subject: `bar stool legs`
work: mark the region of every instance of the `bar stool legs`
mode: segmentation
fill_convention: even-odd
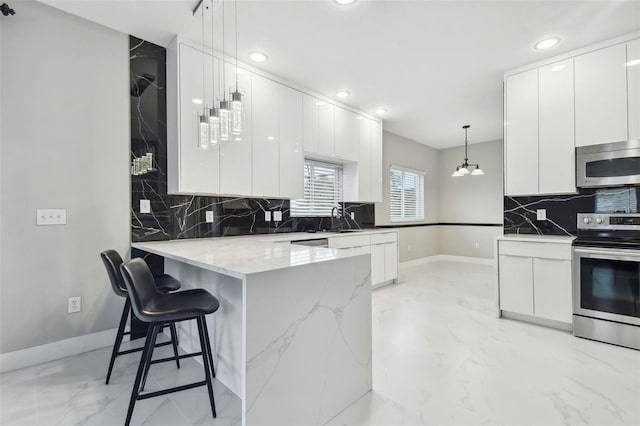
[[[107,374],[105,384],[109,384],[110,377],[112,372],[116,357],[118,356],[118,352],[124,335],[124,330],[126,325],[127,319],[130,309],[130,301],[128,297],[126,299],[124,307],[118,329],[117,333],[116,338],[112,352]]]
[[[203,317],[203,321],[202,323],[204,330],[204,335],[206,340],[206,344],[208,348],[212,348],[211,347],[208,330],[206,322],[206,317]],[[213,361],[212,353],[211,349],[207,352],[209,352],[208,356],[208,360],[210,364],[211,373],[214,378],[216,377],[215,369]]]
[[[171,323],[170,326],[171,342],[172,340],[173,349],[177,367],[179,370],[180,366],[180,363],[178,353],[178,346],[177,333],[175,323]]]
[[[201,352],[179,356],[179,358],[184,358],[192,356],[202,355],[205,375],[205,380],[171,388],[147,393],[142,393],[151,364],[173,359],[156,360],[152,361],[153,352],[155,347],[158,331],[165,323],[151,323],[146,339],[133,387],[126,419],[125,426],[129,426],[136,401],[162,395],[206,385],[208,389],[208,393],[212,412],[214,418],[217,416],[216,412],[212,379],[212,353],[208,336],[205,316],[202,315],[195,318],[197,320]],[[175,331],[175,323],[170,323],[171,329]]]

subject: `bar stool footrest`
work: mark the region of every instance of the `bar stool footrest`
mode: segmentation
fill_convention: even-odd
[[[142,347],[138,347],[140,348],[135,348],[123,351],[117,353],[117,356],[141,351],[145,348]],[[158,347],[170,345],[173,343],[170,341],[166,342],[164,342],[156,344],[155,347]]]
[[[171,361],[175,361],[177,359],[183,359],[202,355],[202,352],[197,352],[193,353],[185,354],[177,356],[176,358],[175,356],[163,358],[157,359],[151,361],[150,364],[154,364]]]
[[[136,399],[141,400],[164,395],[172,393],[190,389],[202,386],[206,386],[207,382],[203,380],[204,381],[196,382],[180,386],[170,388],[138,395]]]

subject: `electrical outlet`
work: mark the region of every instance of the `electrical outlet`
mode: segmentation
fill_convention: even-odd
[[[77,313],[81,311],[81,298],[82,297],[78,296],[76,297],[72,297],[68,299],[68,313]]]
[[[355,220],[355,212],[351,212],[350,215],[351,219],[354,220]]]
[[[273,214],[273,220],[277,222],[282,221],[282,211],[274,211]]]
[[[271,211],[265,211],[264,214],[266,223],[267,222],[271,222],[272,218],[272,216]]]
[[[480,248],[480,244],[479,242],[475,242],[475,248],[478,249]]]
[[[546,209],[537,209],[537,220],[542,221],[543,221],[547,220],[546,213]]]
[[[210,210],[208,211],[206,211],[206,223],[213,223],[214,219],[214,212]]]
[[[59,225],[66,225],[66,209],[37,209],[36,218],[36,223],[38,226]]]
[[[141,199],[140,202],[140,213],[151,213],[151,211],[150,200],[146,199]]]

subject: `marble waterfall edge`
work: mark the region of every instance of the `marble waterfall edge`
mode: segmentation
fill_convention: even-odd
[[[274,271],[246,277],[246,394],[243,402],[246,425],[322,425],[372,389],[371,279],[369,254],[356,257]]]

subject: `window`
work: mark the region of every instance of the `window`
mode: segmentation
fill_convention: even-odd
[[[332,208],[338,206],[342,199],[342,175],[343,169],[341,165],[327,163],[311,160],[304,160],[304,199],[291,200],[291,216],[331,216]]]
[[[392,166],[390,172],[390,209],[392,222],[411,221],[424,220],[424,172]]]

